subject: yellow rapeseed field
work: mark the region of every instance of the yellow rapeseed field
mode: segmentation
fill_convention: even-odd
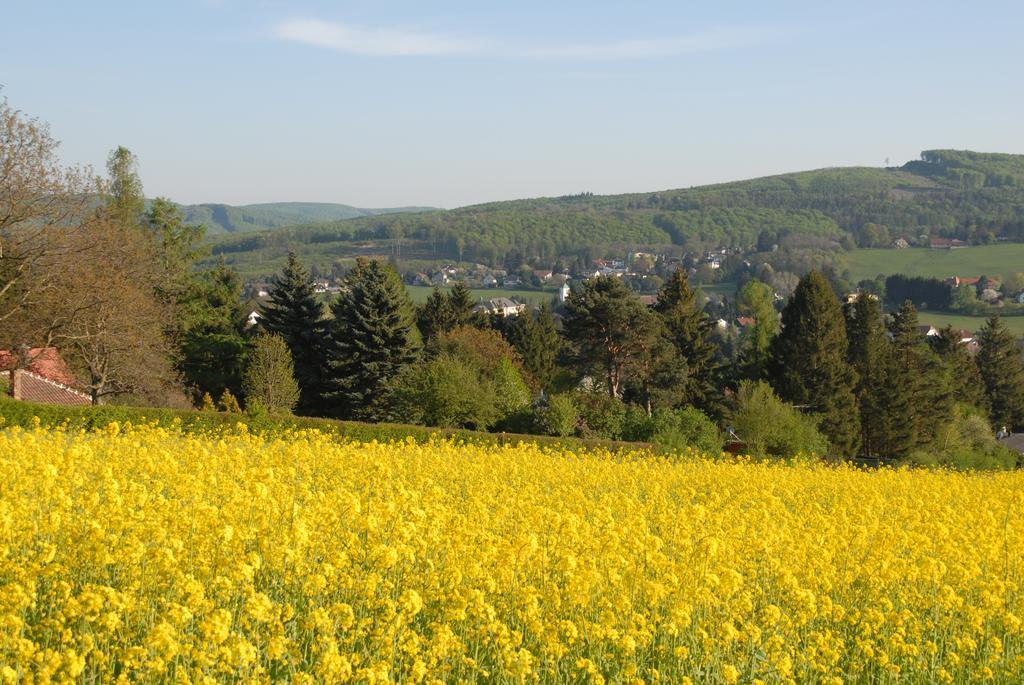
[[[0,676],[2,682],[562,682],[781,683],[1022,681],[1024,677],[1021,576],[1024,547],[1024,473],[979,474],[756,464],[692,458],[674,462],[641,455],[577,454],[537,446],[486,447],[451,444],[343,444],[313,431],[263,438],[242,432],[205,438],[152,427],[111,427],[99,433],[9,429],[0,433]]]

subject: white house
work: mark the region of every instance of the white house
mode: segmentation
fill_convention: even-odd
[[[258,325],[261,315],[258,310],[252,310],[248,316],[246,320],[246,327],[252,327]]]
[[[488,300],[487,302],[483,303],[475,308],[490,314],[499,315],[503,317],[516,316],[525,312],[526,308],[526,304],[507,298],[502,297]]]

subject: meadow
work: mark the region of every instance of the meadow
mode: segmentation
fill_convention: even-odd
[[[956,329],[964,329],[977,333],[985,324],[989,317],[954,314],[946,312],[922,311],[918,313],[921,324],[926,324],[941,328],[947,325],[951,325]],[[1018,336],[1024,335],[1024,316],[1002,316],[1001,320],[1011,332]]]
[[[954,250],[933,250],[926,248],[890,249],[855,249],[844,253],[843,258],[850,271],[853,283],[865,279],[873,279],[880,274],[888,275],[897,274],[938,278],[943,279],[954,275],[962,277],[978,277],[982,275],[1004,275],[1024,271],[1024,243],[999,243]]]
[[[94,431],[8,428],[0,433],[0,673],[3,682],[253,682],[878,683],[1019,682],[1024,675],[1022,578],[1024,473],[985,474],[756,463],[683,454],[675,458],[532,445],[467,445],[448,441],[344,442],[314,430],[255,435],[242,426],[205,435],[116,423]]]

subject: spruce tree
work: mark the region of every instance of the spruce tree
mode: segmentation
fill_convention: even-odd
[[[682,386],[686,401],[713,415],[719,414],[721,407],[717,376],[718,370],[715,362],[716,346],[712,339],[713,326],[710,319],[700,306],[696,293],[690,286],[683,270],[679,268],[670,274],[658,294],[654,308],[664,321],[668,335],[686,369]]]
[[[448,298],[444,295],[439,287],[435,286],[425,302],[416,308],[417,325],[424,341],[430,341],[442,333],[452,330],[455,326]]]
[[[1024,427],[1024,364],[1021,359],[1021,353],[1016,340],[998,316],[992,316],[979,333],[980,349],[976,358],[990,407],[990,419],[995,426],[1008,428],[1014,430]]]
[[[891,328],[894,364],[889,376],[889,385],[894,396],[906,399],[890,409],[893,436],[888,456],[904,458],[917,448],[923,447],[932,442],[937,432],[952,417],[952,399],[948,369],[931,350],[920,330],[916,309],[911,301],[906,300],[893,317]]]
[[[848,344],[843,314],[837,298],[824,277],[816,271],[810,271],[800,282],[782,314],[782,331],[773,341],[768,373],[774,388],[781,398],[815,416],[819,428],[831,442],[831,454],[836,457],[850,457],[857,453],[860,440],[860,418],[854,390],[857,381],[856,373],[847,360]]]
[[[536,314],[529,313],[516,317],[510,332],[511,341],[522,359],[523,366],[544,391],[550,392],[557,372],[557,361],[561,346],[561,340],[558,333],[550,305],[544,303]]]
[[[323,306],[317,298],[307,272],[294,253],[289,253],[287,266],[272,284],[269,302],[261,308],[260,324],[267,332],[282,336],[294,359],[295,377],[300,389],[300,397],[296,409],[299,414],[318,415],[323,413],[324,407],[322,395],[324,390],[321,373],[324,361],[324,348],[326,332],[323,320]]]
[[[858,376],[856,391],[860,416],[861,438],[861,454],[874,457],[885,456],[888,446],[888,424],[890,408],[893,396],[887,380],[892,361],[892,353],[879,300],[863,293],[856,301],[845,308],[846,324],[849,347],[848,359]]]
[[[475,305],[471,292],[463,281],[458,281],[451,289],[448,294],[447,299],[448,310],[452,320],[451,328],[474,323],[474,314],[473,310]]]
[[[985,387],[981,377],[975,357],[970,353],[961,339],[961,334],[948,325],[930,338],[929,343],[932,349],[948,367],[950,371],[951,385],[955,400],[979,408],[987,409],[987,400],[985,394]]]
[[[388,389],[390,383],[401,370],[416,360],[421,348],[421,339],[415,323],[413,308],[404,286],[393,268],[382,262],[361,258],[345,280],[339,298],[330,306],[334,317],[329,324],[329,344],[326,357],[329,388],[327,393],[328,411],[333,417],[369,420],[382,420],[388,417]]]

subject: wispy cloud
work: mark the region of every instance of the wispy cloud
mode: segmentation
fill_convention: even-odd
[[[523,59],[578,60],[624,60],[662,57],[741,48],[772,42],[782,37],[784,33],[776,29],[759,27],[720,27],[672,37],[638,38],[598,43],[536,44],[503,42],[480,37],[433,33],[402,28],[368,28],[337,22],[329,22],[316,19],[295,19],[276,25],[273,35],[282,40],[366,56],[429,56],[467,54]]]
[[[542,58],[592,60],[619,60],[653,58],[741,48],[773,41],[782,34],[776,30],[753,27],[719,27],[703,31],[675,37],[630,39],[605,43],[581,43],[527,48],[522,52],[526,56]]]
[[[298,19],[282,23],[275,28],[275,35],[284,40],[366,56],[412,56],[456,54],[477,51],[482,47],[478,41],[447,35],[422,32],[397,28],[366,28],[335,22],[329,22],[313,19]]]

